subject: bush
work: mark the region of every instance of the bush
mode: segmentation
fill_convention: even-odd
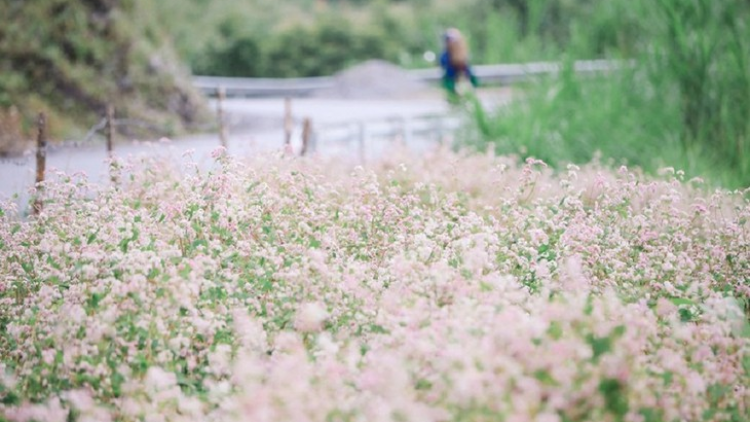
[[[248,36],[244,36],[234,40],[230,44],[223,48],[214,49],[201,58],[199,63],[195,66],[194,71],[198,74],[215,75],[239,77],[248,77],[259,76],[263,65],[261,51],[258,42],[254,39]]]
[[[297,25],[277,33],[261,38],[251,35],[236,36],[232,34],[226,34],[223,46],[212,47],[198,61],[194,69],[194,73],[227,76],[246,76],[301,77],[331,75],[354,63],[373,58],[394,60],[396,55],[385,37],[367,28],[356,29],[346,20],[334,18],[327,18],[312,26]]]

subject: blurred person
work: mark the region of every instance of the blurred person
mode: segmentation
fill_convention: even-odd
[[[469,61],[469,55],[467,43],[458,29],[454,28],[450,28],[443,34],[444,48],[440,58],[440,64],[444,71],[443,78],[443,86],[448,92],[450,100],[458,100],[458,94],[457,87],[463,76],[466,77],[473,87],[478,87],[478,78],[473,74]]]

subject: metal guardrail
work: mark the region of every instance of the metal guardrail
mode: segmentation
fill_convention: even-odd
[[[316,91],[334,87],[334,77],[285,78],[254,78],[232,77],[200,76],[193,76],[193,85],[208,95],[215,96],[220,87],[224,89],[227,97],[281,97],[290,96],[294,97],[307,96]]]
[[[327,124],[315,128],[309,151],[337,155],[341,154],[358,157],[359,161],[363,162],[387,155],[396,144],[418,152],[427,150],[435,145],[449,143],[455,131],[460,125],[460,117],[447,114],[427,114],[413,117],[395,116],[385,117]]]
[[[195,76],[193,80],[195,86],[207,95],[214,96],[220,88],[224,89],[228,97],[302,97],[309,96],[317,91],[333,88],[335,84],[335,76],[300,78],[258,78]],[[516,83],[531,77],[546,74],[557,74],[564,66],[558,62],[533,62],[522,64],[473,65],[474,72],[482,82],[487,83],[506,85]],[[607,60],[592,60],[574,62],[574,70],[580,74],[592,74],[612,71],[622,66],[624,62]],[[443,73],[439,67],[426,69],[406,70],[413,79],[428,83],[435,83],[440,81]]]

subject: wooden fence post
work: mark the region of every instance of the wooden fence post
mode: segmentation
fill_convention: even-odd
[[[33,206],[33,214],[38,215],[42,210],[43,203],[42,200],[41,195],[43,187],[40,185],[45,179],[47,143],[46,136],[46,117],[44,113],[39,113],[37,124],[38,128],[37,139],[36,164],[36,180],[35,184],[36,190],[36,197]]]
[[[114,160],[114,140],[116,131],[115,124],[116,126],[115,117],[115,109],[112,103],[107,105],[106,116],[106,121],[107,151],[109,162],[110,181],[116,185],[118,181],[117,172],[117,165]]]
[[[301,157],[305,155],[311,147],[312,127],[311,119],[308,117],[303,120],[302,137],[302,147],[300,153]]]
[[[111,161],[113,154],[113,146],[115,133],[114,122],[114,106],[108,103],[106,111],[106,117],[107,139],[107,143],[106,145],[108,157]]]
[[[220,86],[217,90],[217,116],[219,128],[219,135],[221,146],[227,148],[228,146],[227,131],[226,131],[223,107],[223,103],[226,97],[226,92],[224,87]]]

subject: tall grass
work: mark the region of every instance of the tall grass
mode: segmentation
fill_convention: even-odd
[[[559,76],[534,81],[522,88],[522,99],[506,109],[491,111],[473,108],[476,132],[468,142],[481,148],[493,143],[498,152],[537,157],[554,164],[587,162],[598,155],[614,164],[636,165],[650,172],[666,165],[681,169],[691,176],[699,176],[728,187],[750,186],[750,124],[750,73],[747,68],[750,52],[750,30],[746,22],[750,7],[738,1],[684,0],[637,1],[609,0],[570,18],[567,59],[596,57],[602,55],[615,58],[634,57],[635,67],[594,78],[583,78],[570,71],[570,65]]]
[[[679,108],[682,120],[682,139],[685,149],[691,151],[708,150],[713,157],[725,161],[728,166],[734,170],[745,184],[750,183],[750,159],[748,142],[750,110],[750,29],[746,20],[750,15],[750,5],[746,2],[725,0],[721,1],[699,0],[687,1],[660,0],[651,2],[644,1],[639,3],[653,47],[649,52],[646,62],[652,65],[652,72],[658,77],[675,85],[679,94]]]
[[[477,129],[467,137],[469,143],[482,150],[492,143],[497,153],[517,155],[522,158],[531,156],[554,164],[579,163],[588,162],[600,156],[616,165],[623,164],[655,169],[681,156],[681,146],[678,141],[679,116],[673,109],[665,108],[657,97],[640,91],[634,87],[647,82],[640,70],[630,70],[601,77],[585,78],[575,74],[569,64],[560,75],[534,81],[525,86],[523,96],[510,106],[491,111],[483,110],[478,103],[472,103]],[[645,139],[664,139],[660,143],[644,142]]]

